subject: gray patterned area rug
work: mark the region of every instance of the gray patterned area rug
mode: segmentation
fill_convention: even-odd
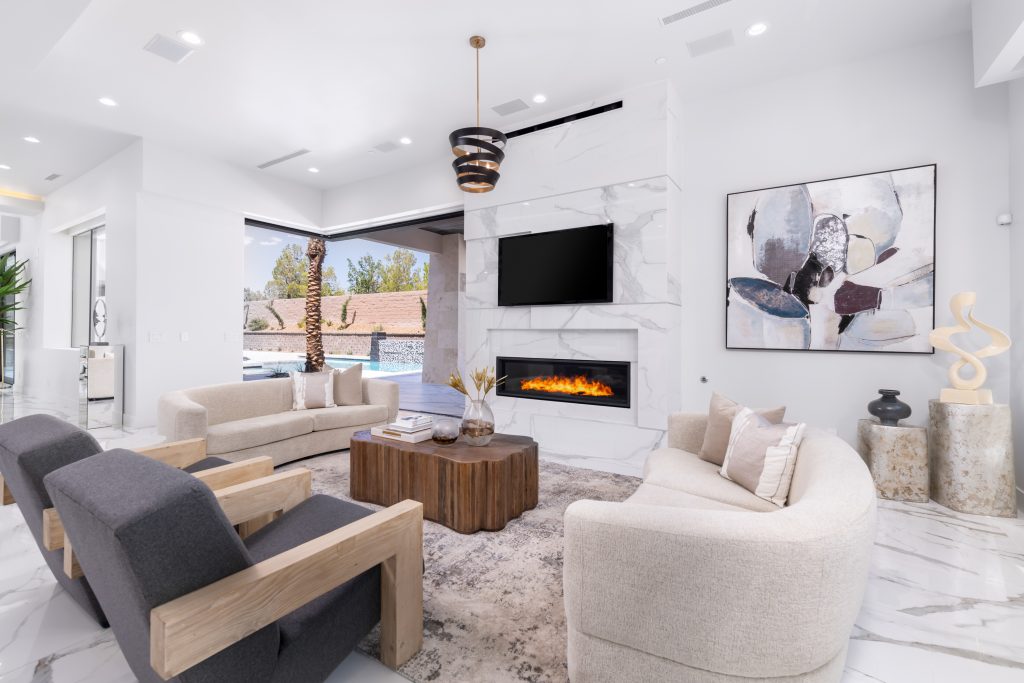
[[[566,631],[562,592],[563,513],[570,503],[583,499],[622,501],[634,492],[641,480],[627,476],[570,467],[541,460],[538,506],[512,521],[501,531],[464,535],[427,520],[424,531],[425,564],[424,587],[425,631],[423,649],[399,670],[402,675],[415,682],[566,682]],[[313,491],[349,500],[349,457],[346,451],[298,461],[281,469],[307,466],[313,473]],[[375,630],[360,644],[360,650],[377,657],[378,634]]]

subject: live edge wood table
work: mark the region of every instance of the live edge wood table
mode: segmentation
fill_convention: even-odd
[[[458,442],[449,446],[439,446],[430,441],[413,444],[373,436],[366,430],[352,435],[350,450],[350,496],[356,500],[388,506],[406,499],[412,499],[423,503],[424,517],[462,533],[469,534],[481,530],[497,531],[503,529],[509,520],[536,506],[538,499],[538,444],[529,437],[495,434],[489,446],[475,447]]]

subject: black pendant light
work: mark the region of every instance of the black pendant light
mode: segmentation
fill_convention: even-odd
[[[504,148],[507,142],[506,136],[498,130],[480,126],[480,105],[479,52],[487,44],[483,36],[471,36],[469,43],[476,51],[476,126],[457,129],[450,134],[449,141],[456,158],[452,163],[459,187],[463,192],[484,193],[493,190],[500,176],[499,169],[505,155]]]

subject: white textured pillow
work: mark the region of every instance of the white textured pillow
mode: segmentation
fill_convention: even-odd
[[[773,424],[744,406],[737,414],[733,421],[725,457],[720,472],[722,476],[738,484],[758,496],[780,507],[784,506],[787,500],[800,444],[806,427],[805,423],[793,424]]]
[[[334,394],[334,376],[333,371],[317,372],[296,372],[291,372],[293,393],[293,410],[299,410],[319,408],[330,408],[335,407]]]
[[[358,363],[344,370],[340,369],[334,371],[334,400],[337,405],[359,405],[363,403],[362,396],[362,375],[363,363]]]

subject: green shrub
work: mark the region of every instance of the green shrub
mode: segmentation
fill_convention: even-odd
[[[254,332],[263,331],[269,328],[269,324],[265,319],[261,318],[255,318],[250,320],[248,324],[248,329]]]
[[[357,312],[353,312],[352,320],[348,322],[348,305],[351,299],[351,295],[342,303],[341,314],[341,319],[339,325],[339,330],[345,330],[353,324],[355,323]]]

